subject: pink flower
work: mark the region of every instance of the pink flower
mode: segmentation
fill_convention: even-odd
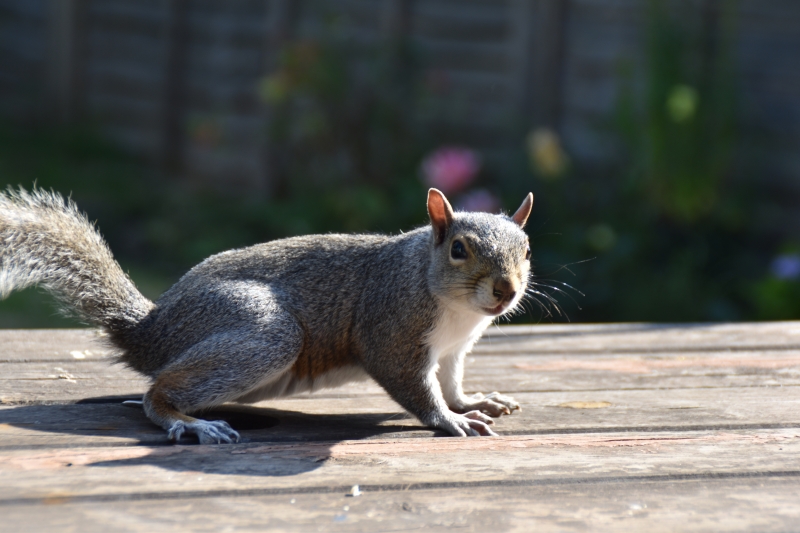
[[[478,155],[472,150],[456,147],[443,147],[430,154],[422,163],[421,167],[424,181],[428,186],[437,188],[446,194],[452,194],[461,191],[473,181],[480,169],[480,161]]]
[[[501,207],[500,202],[492,193],[485,189],[475,189],[462,196],[457,203],[458,208],[465,211],[479,212],[498,213]]]

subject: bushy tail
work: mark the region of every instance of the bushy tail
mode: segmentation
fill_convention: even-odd
[[[104,240],[73,202],[55,193],[38,190],[29,193],[21,189],[0,193],[0,300],[13,291],[37,284],[49,291],[60,301],[66,311],[70,311],[89,323],[105,327],[115,337],[129,331],[151,311],[154,304],[142,295],[114,259]]]

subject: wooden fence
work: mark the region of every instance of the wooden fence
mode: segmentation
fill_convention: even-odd
[[[644,0],[169,0],[0,0],[0,107],[4,113],[18,116],[39,115],[43,109],[60,120],[93,119],[111,137],[127,148],[196,175],[257,191],[269,191],[270,178],[265,159],[268,108],[258,99],[258,82],[276,67],[277,52],[287,39],[313,37],[321,32],[324,12],[333,10],[351,35],[366,45],[404,32],[424,51],[431,66],[457,88],[465,103],[464,130],[490,137],[492,130],[510,116],[532,126],[547,125],[559,130],[572,157],[591,164],[607,161],[614,147],[602,125],[607,121],[617,98],[621,60],[641,60]],[[800,3],[795,0],[739,0],[735,47],[748,147],[766,154],[759,179],[768,179],[800,196],[800,124]]]

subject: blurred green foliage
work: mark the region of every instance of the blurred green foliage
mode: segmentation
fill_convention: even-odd
[[[0,125],[0,185],[7,187],[23,186],[30,190],[34,184],[72,196],[92,218],[102,220],[102,230],[108,236],[124,267],[129,270],[145,236],[140,229],[158,208],[150,200],[151,194],[157,196],[157,188],[152,188],[145,168],[142,164],[101,139],[89,129],[76,128],[58,129],[39,127],[25,128],[16,124],[5,122]],[[14,294],[0,304],[0,327],[60,327],[76,325],[75,321],[57,314],[52,298],[34,289],[28,289]],[[168,285],[165,276],[145,267],[142,275],[135,276],[138,285],[148,296],[154,296]]]
[[[433,144],[418,118],[426,102],[426,90],[419,81],[417,57],[406,40],[389,41],[368,51],[358,47],[338,28],[336,19],[332,18],[322,38],[291,43],[284,48],[278,70],[263,81],[262,96],[273,107],[270,132],[276,200],[285,205],[291,205],[305,223],[304,231],[394,231],[422,222],[424,190],[418,178],[420,160]]]
[[[732,197],[720,187],[731,177],[733,148],[735,142],[736,98],[735,79],[730,57],[730,11],[722,10],[722,20],[711,19],[696,4],[650,0],[646,74],[643,102],[638,102],[629,83],[620,100],[616,123],[628,147],[634,188],[643,193],[652,211],[667,218],[675,224],[690,225],[698,221],[712,219],[716,222],[725,223],[721,218],[741,216],[741,206],[725,204]]]
[[[782,244],[759,233],[750,222],[755,209],[765,201],[755,181],[738,171],[737,147],[741,140],[737,127],[737,94],[731,57],[732,10],[722,9],[722,17],[710,17],[697,4],[650,0],[644,61],[621,66],[617,109],[601,132],[618,140],[619,154],[613,167],[588,167],[570,156],[556,132],[544,129],[528,132],[527,124],[502,125],[508,148],[486,156],[478,184],[499,195],[509,211],[532,189],[537,198],[530,224],[537,287],[555,298],[573,321],[687,321],[800,318],[800,283],[792,276],[778,276],[768,267]],[[317,40],[288,43],[277,70],[262,82],[262,97],[271,104],[270,134],[276,187],[271,198],[223,194],[161,173],[115,148],[89,129],[23,129],[11,124],[0,125],[0,179],[5,184],[51,188],[72,196],[100,227],[117,257],[146,295],[153,299],[190,267],[213,253],[287,235],[336,231],[397,231],[425,223],[424,189],[419,176],[419,163],[430,150],[453,142],[445,131],[431,128],[432,119],[449,111],[426,89],[424,60],[405,42],[389,42],[371,51],[356,47],[334,25],[331,32]],[[0,327],[60,326],[73,324],[54,315],[46,297],[29,290],[0,303]],[[522,321],[562,320],[543,295],[544,312],[532,303]]]
[[[741,141],[737,129],[737,95],[734,66],[731,61],[732,9],[724,4],[718,17],[712,17],[699,3],[650,0],[644,66],[625,65],[621,70],[621,85],[616,112],[608,129],[616,133],[621,145],[617,166],[601,171],[577,167],[560,180],[542,179],[541,197],[549,227],[563,235],[539,248],[556,265],[591,257],[586,264],[576,265],[573,285],[583,290],[582,312],[572,314],[580,320],[665,321],[699,321],[798,317],[798,307],[778,302],[791,298],[765,271],[772,250],[769,240],[756,233],[750,223],[755,208],[763,199],[756,180],[736,172],[735,148]],[[782,280],[781,287],[797,283]]]

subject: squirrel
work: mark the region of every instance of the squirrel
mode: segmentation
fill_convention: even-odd
[[[185,434],[194,434],[201,444],[238,442],[240,435],[224,421],[209,421],[187,415],[227,402],[252,403],[372,377],[397,403],[425,424],[458,436],[495,436],[492,419],[521,408],[513,398],[498,393],[465,395],[462,388],[465,356],[494,318],[514,312],[525,293],[530,272],[530,244],[524,228],[534,201],[530,192],[513,216],[454,211],[442,192],[430,188],[426,201],[430,224],[400,235],[334,234],[291,237],[215,254],[194,267],[153,303],[141,294],[117,262],[97,229],[70,199],[37,188],[30,192],[20,189],[0,193],[0,300],[16,290],[37,284],[52,293],[67,311],[105,330],[122,363],[151,378],[152,384],[141,401],[146,415],[176,442]]]

